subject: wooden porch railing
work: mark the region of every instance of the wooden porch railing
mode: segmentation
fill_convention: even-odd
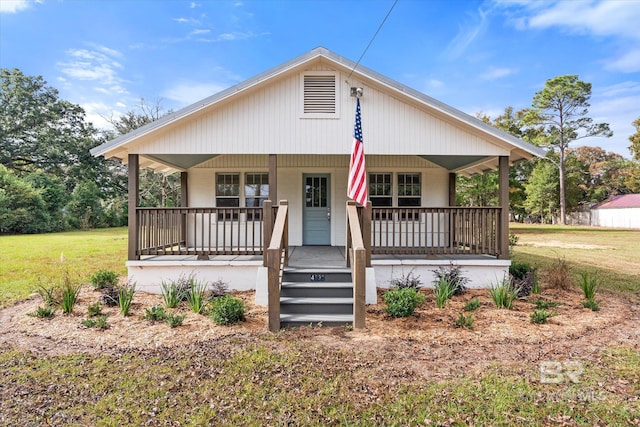
[[[423,254],[427,255],[454,254],[484,254],[497,256],[509,248],[499,248],[499,231],[501,227],[501,208],[493,207],[427,207],[405,208],[391,207],[393,208],[371,208],[371,253],[376,254]]]
[[[288,265],[288,201],[282,200],[277,210],[269,244],[266,254],[268,273],[268,326],[270,331],[275,332],[280,331],[280,293],[283,269]]]
[[[202,258],[211,255],[258,255],[263,253],[263,220],[264,215],[262,207],[216,208],[181,208],[137,208],[137,255],[197,255]]]
[[[367,256],[361,226],[361,215],[359,218],[357,205],[352,199],[347,202],[347,243],[346,247],[347,261],[347,266],[351,266],[352,274],[354,305],[354,315],[353,328],[365,328],[365,317],[366,309],[365,305],[366,299],[366,274]]]

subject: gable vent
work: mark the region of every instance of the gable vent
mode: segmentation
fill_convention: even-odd
[[[336,75],[304,75],[304,114],[311,114],[318,113],[323,114],[336,114]]]

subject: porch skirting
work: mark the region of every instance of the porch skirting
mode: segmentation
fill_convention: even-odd
[[[218,256],[210,260],[198,260],[193,256],[161,256],[143,260],[126,262],[129,280],[136,283],[136,290],[161,294],[163,281],[175,280],[192,275],[195,279],[210,282],[221,280],[228,284],[229,290],[256,290],[256,305],[267,305],[267,273],[260,256]],[[470,279],[466,286],[470,288],[487,288],[504,278],[507,274],[511,261],[497,259],[490,256],[451,256],[426,259],[419,257],[386,256],[372,258],[372,266],[366,270],[366,304],[372,304],[377,301],[376,288],[389,288],[391,281],[410,273],[420,278],[425,288],[433,287],[434,271],[441,267],[447,267],[453,264],[460,266],[463,276]]]

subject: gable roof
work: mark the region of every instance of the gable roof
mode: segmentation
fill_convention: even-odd
[[[640,208],[640,194],[626,194],[612,197],[594,206],[592,209],[605,209],[628,208]]]
[[[365,67],[349,60],[320,46],[308,52],[245,81],[192,104],[133,131],[97,146],[89,151],[95,156],[117,157],[127,145],[145,136],[150,135],[214,105],[239,95],[249,89],[262,85],[278,76],[303,66],[320,58],[345,71],[353,71],[353,76],[372,80],[401,96],[412,99],[432,111],[449,118],[453,122],[469,126],[495,138],[511,147],[513,161],[545,155],[544,150],[523,141],[476,118]],[[435,156],[425,155],[423,158],[451,170],[473,173],[496,167],[496,159],[492,158],[461,156],[458,160],[448,156]],[[207,160],[203,156],[181,157],[178,161],[175,157],[164,159],[158,156],[150,161],[157,166],[166,164],[168,169],[185,169]]]

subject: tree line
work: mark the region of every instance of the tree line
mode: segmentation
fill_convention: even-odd
[[[18,69],[0,69],[0,233],[35,233],[127,225],[127,169],[120,161],[91,157],[89,149],[158,119],[165,114],[159,103],[149,104],[142,100],[137,108],[117,117],[107,118],[113,129],[98,129],[86,120],[86,113],[81,107],[60,98],[59,93],[40,76],[27,76]],[[640,117],[635,121],[636,133],[630,136],[632,160],[596,147],[570,147],[571,143],[589,136],[612,136],[607,123],[595,123],[587,116],[592,86],[569,74],[548,80],[544,88],[534,95],[531,108],[516,111],[508,106],[499,117],[478,116],[481,120],[530,143],[547,148],[546,158],[516,163],[510,169],[510,198],[512,218],[519,221],[530,220],[548,222],[558,215],[563,222],[567,212],[587,203],[602,201],[611,195],[640,192]],[[179,176],[159,174],[149,170],[142,170],[140,181],[140,206],[180,206]],[[459,205],[474,206],[497,205],[497,175],[495,171],[469,177],[458,177],[457,196]]]

